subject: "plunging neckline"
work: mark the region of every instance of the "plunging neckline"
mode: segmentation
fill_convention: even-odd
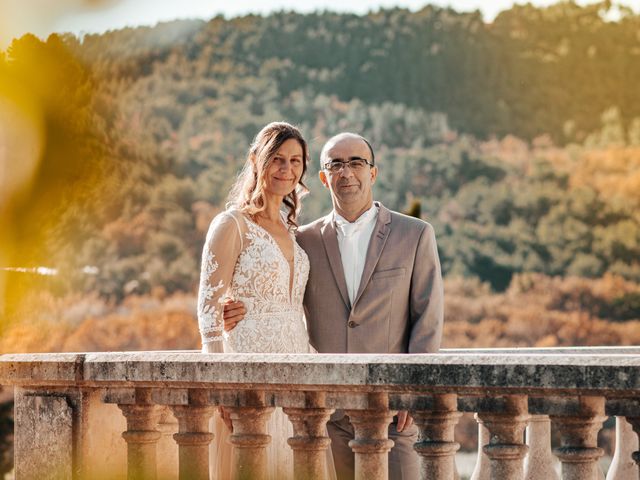
[[[246,219],[265,233],[269,240],[274,245],[287,266],[288,268],[288,296],[289,304],[292,304],[292,293],[295,280],[296,252],[296,244],[295,239],[289,232],[289,236],[292,242],[292,249],[293,257],[291,263],[287,258],[279,244],[270,232],[265,228],[245,214],[242,214]],[[281,218],[282,225],[286,227],[284,223]]]

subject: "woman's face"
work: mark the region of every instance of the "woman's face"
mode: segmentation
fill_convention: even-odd
[[[280,147],[266,168],[265,177],[265,192],[269,194],[283,197],[291,193],[296,187],[303,173],[304,165],[304,159],[302,145],[295,139],[287,139]]]

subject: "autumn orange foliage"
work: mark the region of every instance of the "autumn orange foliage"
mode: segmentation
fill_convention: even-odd
[[[161,295],[131,296],[119,305],[111,305],[97,297],[55,299],[50,293],[42,292],[30,297],[19,313],[21,320],[15,320],[0,339],[0,352],[54,352],[160,350],[197,350],[200,342],[195,314],[195,299],[193,295],[176,294],[164,299]]]
[[[613,275],[605,275],[602,279],[568,278],[553,278],[538,274],[523,274],[515,277],[507,291],[500,294],[491,293],[488,287],[473,279],[448,279],[445,283],[445,316],[443,348],[505,347],[531,347],[640,345],[640,310],[635,319],[624,322],[615,322],[597,315],[603,311],[603,305],[607,305],[625,294],[640,292],[640,286]]]
[[[600,279],[546,277],[540,274],[516,275],[506,293],[494,293],[477,279],[447,278],[445,282],[445,318],[443,348],[506,347],[540,347],[606,345],[640,345],[640,310],[635,318],[622,322],[606,318],[607,306],[629,294],[640,295],[640,286],[613,275],[607,275]],[[32,293],[0,338],[0,352],[101,351],[199,349],[195,294],[178,293],[167,296],[159,289],[148,295],[127,297],[121,304],[111,304],[97,296],[57,298],[48,292]]]
[[[443,348],[504,347],[545,347],[591,345],[640,345],[640,311],[636,319],[624,322],[615,322],[598,316],[604,305],[625,294],[640,293],[640,286],[612,275],[595,280],[580,278],[553,278],[538,274],[523,274],[515,277],[507,291],[499,294],[492,293],[489,287],[475,279],[449,278],[445,279],[445,299],[446,305]],[[160,288],[147,296],[128,296],[121,304],[111,304],[97,296],[57,298],[44,291],[30,296],[0,339],[0,352],[110,351],[141,350],[193,350],[199,348],[195,295],[180,293],[167,296]],[[456,429],[456,439],[465,451],[475,451],[477,425],[471,414],[465,414]],[[611,454],[613,429],[607,428],[600,432],[600,444]]]
[[[607,198],[617,198],[622,201],[631,202],[634,207],[640,206],[640,147],[611,147],[601,149],[584,151],[574,166],[573,172],[570,178],[570,186],[577,187],[585,185],[590,186]]]

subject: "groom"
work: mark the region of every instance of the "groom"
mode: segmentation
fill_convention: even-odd
[[[310,259],[310,274],[305,293],[304,304],[311,344],[321,353],[419,353],[436,352],[440,346],[443,318],[443,290],[440,267],[433,228],[426,222],[391,211],[378,202],[374,202],[372,188],[378,173],[373,150],[368,141],[358,134],[342,133],[330,138],[322,149],[320,179],[331,195],[334,210],[328,215],[298,229],[297,240]],[[390,426],[389,437],[395,444],[389,454],[389,479],[417,479],[419,475],[419,459],[412,446],[417,440],[417,431],[406,411],[401,411]],[[348,444],[353,437],[353,428],[344,412],[336,412],[326,426],[332,441],[332,450],[339,480],[354,477],[354,456]],[[225,308],[225,328],[231,329],[242,316],[242,309],[236,304]]]

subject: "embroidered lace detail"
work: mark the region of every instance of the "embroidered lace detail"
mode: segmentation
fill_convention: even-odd
[[[224,258],[234,258],[239,254],[242,247],[240,226],[229,212],[223,212],[214,219],[209,227],[203,252],[197,308],[198,316],[198,322],[203,344],[213,342],[223,342],[227,336],[224,330],[222,314],[222,304],[231,281],[234,266],[232,262],[225,262]],[[221,264],[217,259],[222,259]]]
[[[215,286],[207,282],[218,269],[218,263],[215,259],[215,255],[209,249],[205,249],[203,257],[203,262],[198,303],[198,316],[199,326],[202,336],[209,341],[219,341],[224,340],[226,336],[219,310],[212,303],[215,294],[224,288],[223,280],[219,280]],[[223,297],[220,297],[217,303],[221,303]]]
[[[203,255],[198,304],[198,321],[203,342],[224,341],[224,351],[274,353],[309,353],[308,335],[304,321],[302,303],[309,272],[309,262],[306,254],[291,235],[294,247],[293,280],[290,279],[291,272],[290,267],[275,239],[263,228],[236,211],[226,211],[214,219],[208,233]],[[244,319],[229,333],[224,332],[222,313],[225,298],[232,298],[243,302],[247,311]]]
[[[309,351],[308,336],[304,322],[302,301],[309,272],[309,262],[306,254],[291,235],[294,247],[293,279],[290,283],[290,267],[277,243],[269,233],[257,224],[247,220],[245,223],[248,229],[244,236],[246,247],[239,256],[236,266],[230,291],[231,296],[243,302],[247,310],[246,316],[229,335],[228,343],[232,350],[238,352],[300,353]]]

